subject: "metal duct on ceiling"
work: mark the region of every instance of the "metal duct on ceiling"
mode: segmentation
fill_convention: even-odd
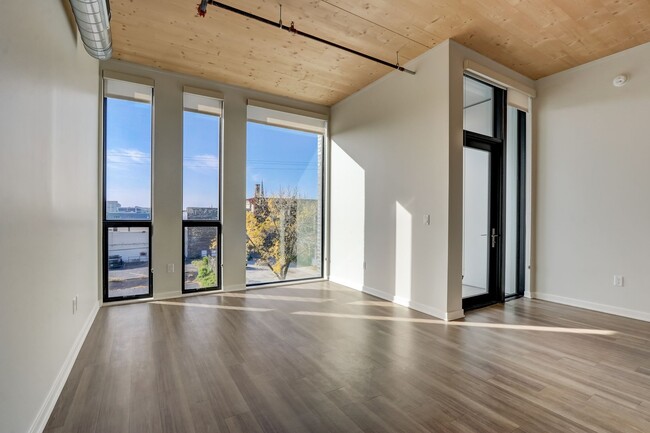
[[[100,60],[107,60],[111,58],[112,52],[112,42],[110,30],[110,7],[109,0],[70,0],[74,16],[86,51],[93,57]]]

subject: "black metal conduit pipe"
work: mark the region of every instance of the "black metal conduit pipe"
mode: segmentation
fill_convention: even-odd
[[[394,69],[414,75],[415,71],[410,70],[403,67],[398,64],[394,64],[330,41],[296,29],[292,22],[291,26],[284,26],[281,21],[277,22],[268,19],[225,4],[214,0],[203,0],[199,6],[199,14],[204,16],[205,12],[204,5],[209,4],[220,8],[243,16],[287,31],[293,34],[299,35],[313,40],[339,49],[356,55]]]

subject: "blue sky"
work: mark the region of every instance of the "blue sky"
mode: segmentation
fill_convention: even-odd
[[[318,135],[304,132],[249,122],[247,128],[247,178],[246,197],[254,196],[255,184],[263,182],[266,194],[271,196],[281,190],[297,188],[300,195],[306,198],[318,198]]]
[[[106,182],[107,200],[117,200],[123,206],[137,206],[150,207],[151,171],[151,104],[108,98],[107,103],[107,122],[106,127],[107,145],[107,169]],[[318,135],[265,125],[249,123],[247,129],[247,154],[246,197],[254,196],[255,183],[263,182],[267,195],[271,195],[283,189],[296,188],[304,198],[318,198]],[[183,206],[218,207],[219,158],[219,122],[217,117],[193,112],[184,112]]]
[[[183,152],[183,209],[190,207],[219,207],[219,148],[220,126],[219,117],[205,114],[184,111],[183,138],[184,147]]]
[[[117,200],[122,206],[135,206],[150,207],[151,198],[151,104],[108,98],[106,114],[106,163],[107,167],[106,176],[106,200]]]

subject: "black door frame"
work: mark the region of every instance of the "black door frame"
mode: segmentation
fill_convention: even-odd
[[[467,78],[477,81],[494,89],[493,112],[493,137],[469,131],[464,131],[464,146],[472,147],[491,152],[491,160],[499,159],[497,168],[491,162],[490,222],[496,221],[496,225],[490,224],[490,228],[495,227],[497,236],[495,248],[488,254],[489,266],[488,294],[463,299],[463,309],[467,310],[513,299],[524,296],[525,288],[526,266],[526,158],[527,114],[519,109],[514,120],[517,124],[517,135],[514,143],[506,143],[507,112],[506,91],[474,77],[466,75]],[[518,147],[517,164],[517,204],[516,231],[517,235],[516,250],[516,293],[506,295],[505,290],[505,196],[506,179],[505,162],[505,157],[507,146],[514,146]],[[490,232],[487,237],[491,241]]]
[[[525,289],[526,269],[526,158],[527,114],[523,111],[517,109],[515,119],[513,119],[517,124],[517,134],[515,143],[506,143],[506,145],[517,146],[518,151],[517,158],[517,210],[516,231],[517,235],[516,252],[516,290],[514,294],[504,295],[504,300],[516,299],[524,296]]]
[[[496,246],[492,248],[491,230],[488,231],[488,294],[470,297],[462,299],[463,310],[469,310],[505,301],[505,288],[503,283],[505,274],[504,245],[503,238],[505,203],[505,174],[504,165],[507,103],[505,90],[469,75],[464,76],[470,79],[493,88],[493,115],[492,136],[485,135],[469,131],[464,131],[464,147],[472,147],[490,152],[490,181],[489,192],[490,196],[489,209],[489,229],[496,229]]]
[[[504,185],[503,178],[504,173],[503,166],[503,143],[501,139],[489,137],[464,130],[464,147],[490,152],[490,175],[488,189],[489,193],[487,245],[488,251],[488,289],[486,294],[463,298],[463,310],[478,308],[498,302],[504,302],[505,290],[503,283],[503,275],[504,261],[502,236],[503,232]],[[496,237],[492,239],[492,230],[494,230]]]

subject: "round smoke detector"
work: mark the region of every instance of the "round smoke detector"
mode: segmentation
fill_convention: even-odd
[[[628,80],[628,76],[624,74],[623,74],[616,76],[613,80],[613,85],[616,87],[620,87],[624,86],[627,82]]]

